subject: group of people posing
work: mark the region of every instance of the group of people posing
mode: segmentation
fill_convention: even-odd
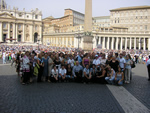
[[[117,53],[110,52],[107,57],[106,57],[105,53],[85,53],[84,55],[84,51],[78,52],[74,52],[74,54],[65,53],[59,52],[42,52],[38,54],[34,51],[31,52],[27,51],[25,53],[21,53],[21,50],[17,55],[15,60],[17,65],[16,70],[21,78],[21,82],[23,85],[31,83],[35,81],[40,82],[69,82],[90,83],[97,83],[106,84],[106,83],[115,85],[122,85],[125,83],[130,83],[131,77],[131,70],[134,63],[130,55],[125,52],[119,54]]]

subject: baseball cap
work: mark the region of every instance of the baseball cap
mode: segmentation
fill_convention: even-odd
[[[98,57],[98,55],[95,55],[95,57]]]

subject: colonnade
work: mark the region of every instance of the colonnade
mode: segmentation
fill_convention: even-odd
[[[114,50],[112,49],[119,50],[133,49],[137,49],[150,50],[150,37],[135,37],[137,36],[133,37],[124,37],[118,36],[120,37],[112,36],[94,36],[93,42],[94,42],[93,48],[94,48],[98,47],[96,46],[100,44],[102,47],[102,49],[110,49]]]
[[[34,42],[34,33],[36,32],[35,29],[35,25],[31,24],[28,24],[29,30],[28,29],[29,38],[28,40],[26,36],[27,30],[27,24],[23,23],[9,22],[0,22],[0,42],[11,42],[9,41],[14,42]],[[39,38],[41,43],[42,39],[42,25],[40,25],[38,31],[37,30],[38,34],[38,40]],[[20,27],[19,28],[19,23],[22,26]],[[5,23],[5,27],[4,25]]]
[[[48,45],[49,42],[49,46],[63,47],[74,47],[74,37],[68,36],[70,37],[56,36],[51,36],[47,38],[43,38],[45,39],[43,41],[44,45]]]

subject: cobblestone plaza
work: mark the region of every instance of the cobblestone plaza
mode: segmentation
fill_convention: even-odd
[[[150,49],[150,6],[137,6],[116,8],[109,11],[110,15],[106,16],[92,17],[92,0],[85,0],[85,14],[69,8],[65,9],[64,16],[57,18],[51,16],[43,18],[42,12],[37,8],[27,13],[24,8],[21,12],[16,6],[12,8],[7,5],[5,0],[0,0],[0,58],[0,79],[0,113],[150,113],[150,81],[147,80],[148,76],[147,68],[144,63],[148,60],[148,56]],[[123,86],[104,84],[100,84],[100,82],[92,82],[93,78],[95,80],[103,78],[103,82],[109,83],[106,78],[112,79],[114,75],[114,80],[111,84],[119,83],[122,82]],[[55,64],[58,69],[55,74],[52,74],[52,68]],[[113,62],[110,67],[108,63],[106,64],[106,57],[109,62]],[[135,68],[131,68],[132,63],[137,63]],[[132,57],[131,63],[128,57],[129,57],[128,53],[130,53]],[[12,61],[17,63],[15,66],[10,64]],[[121,77],[119,82],[116,79],[118,75]],[[50,81],[56,77],[56,83]],[[83,54],[88,51],[93,51],[93,53]],[[77,78],[80,78],[80,83],[77,83]],[[123,60],[121,63],[123,53],[125,53]],[[93,63],[96,68],[91,68]],[[119,68],[120,62],[123,66]],[[131,81],[130,80],[130,74],[132,74]],[[119,58],[118,62],[114,59]],[[114,52],[116,57],[112,56]],[[116,54],[118,51],[119,57]],[[69,64],[71,67],[67,68]],[[64,67],[69,70],[66,71]],[[117,70],[111,69],[113,67]],[[27,52],[28,49],[31,52]],[[140,61],[138,63],[138,57]],[[112,65],[116,63],[118,65]],[[86,67],[88,65],[91,67]]]
[[[116,86],[96,84],[92,84],[70,83],[35,83],[23,86],[20,82],[20,80],[15,71],[15,68],[10,66],[10,64],[5,64],[7,65],[1,63],[0,66],[0,104],[0,113],[49,113],[53,112],[59,113],[57,112],[66,113],[79,113],[83,112],[92,113],[125,113],[123,112],[130,113],[149,113],[150,105],[149,106],[150,100],[150,83],[147,79],[147,71],[146,66],[142,64],[138,64],[135,69],[132,70],[133,75],[132,80],[130,84],[126,84],[123,86]]]

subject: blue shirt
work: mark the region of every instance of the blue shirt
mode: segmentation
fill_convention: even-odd
[[[95,69],[91,68],[90,70],[91,74],[95,74],[97,71],[96,67]],[[95,71],[94,72],[94,70],[95,70]]]
[[[83,72],[87,73],[85,74],[88,75],[89,75],[90,71],[89,69],[85,68],[84,68]]]
[[[82,62],[82,58],[78,55],[78,62],[81,63]]]
[[[77,65],[73,67],[73,75],[76,76],[75,73],[76,72],[82,71],[83,69],[84,68],[80,65],[77,66]]]
[[[126,67],[124,68],[129,69],[131,69],[131,60],[129,59],[127,60],[126,58]]]

